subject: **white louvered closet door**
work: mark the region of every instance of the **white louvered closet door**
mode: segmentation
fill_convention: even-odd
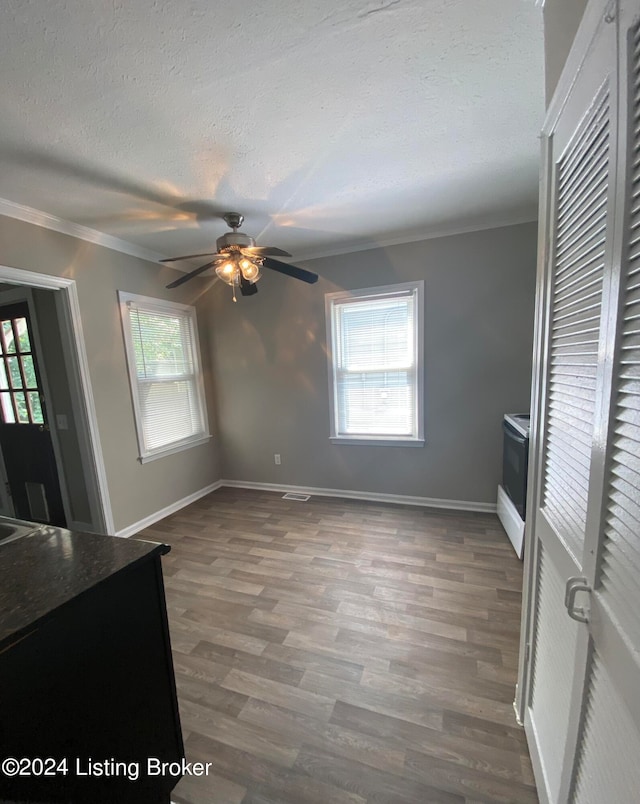
[[[596,35],[588,36],[584,24],[579,41],[585,55],[582,61],[572,53],[577,75],[545,126],[547,198],[545,216],[548,243],[540,273],[536,343],[538,368],[533,407],[531,518],[527,523],[530,587],[525,631],[524,716],[541,801],[625,804],[640,801],[640,22],[640,0],[619,3],[591,0],[585,16]]]
[[[589,636],[586,625],[570,618],[564,605],[568,579],[584,576],[588,546],[592,540],[592,479],[597,451],[594,438],[600,414],[599,385],[601,381],[600,351],[606,328],[607,279],[612,260],[617,108],[615,25],[600,22],[572,87],[554,122],[547,139],[548,244],[539,279],[537,346],[540,370],[538,407],[533,413],[532,448],[537,452],[533,473],[533,514],[527,523],[529,538],[533,537],[533,614],[529,638],[530,678],[525,723],[541,798],[554,802],[567,801],[572,777],[568,759],[575,750],[588,664]]]
[[[607,422],[596,435],[607,444],[601,462],[602,471],[594,478],[594,493],[602,493],[597,542],[584,575],[595,578],[590,603],[590,647],[588,672],[571,788],[572,800],[584,804],[599,804],[604,801],[628,804],[640,802],[640,1],[619,4],[619,68],[621,119],[617,178],[616,253],[620,256],[613,268],[611,301],[608,311],[609,326],[604,348],[603,412]]]

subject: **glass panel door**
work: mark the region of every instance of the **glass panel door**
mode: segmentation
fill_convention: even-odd
[[[5,319],[0,322],[0,345],[2,358],[0,362],[0,410],[4,424],[45,424],[42,402],[28,322],[25,316]]]

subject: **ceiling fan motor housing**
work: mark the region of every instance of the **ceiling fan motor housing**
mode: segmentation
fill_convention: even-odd
[[[236,232],[228,232],[217,239],[216,243],[218,251],[238,250],[244,248],[255,247],[255,240],[251,237],[242,233]]]

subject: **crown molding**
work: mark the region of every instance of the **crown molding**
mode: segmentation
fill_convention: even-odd
[[[437,230],[429,230],[409,235],[399,235],[394,237],[384,238],[371,242],[350,245],[346,244],[335,248],[315,250],[307,252],[296,253],[296,261],[307,261],[327,257],[338,256],[362,251],[373,250],[393,246],[487,230],[501,228],[528,223],[537,223],[538,219],[537,214],[528,213],[527,215],[511,217],[507,219],[466,226],[451,227]]]
[[[155,263],[163,260],[167,256],[122,239],[76,223],[62,219],[52,214],[5,199],[0,197],[0,216],[5,216],[80,239],[84,241]],[[341,245],[331,248],[313,250],[296,254],[296,261],[305,261],[388,247],[439,238],[533,222],[537,222],[537,216],[528,215],[461,227],[452,227],[436,230],[429,230],[371,241]],[[176,270],[185,271],[189,269],[172,266]]]
[[[155,263],[162,259],[166,256],[132,243],[85,226],[62,219],[56,216],[0,197],[0,215],[25,222],[70,236],[97,245]]]

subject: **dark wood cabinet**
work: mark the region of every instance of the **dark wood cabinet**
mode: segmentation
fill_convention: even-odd
[[[50,758],[68,762],[68,773],[60,772],[53,776],[0,776],[0,799],[57,802],[167,802],[180,774],[149,775],[148,758],[179,764],[184,756],[177,703],[160,560],[161,545],[155,551],[77,595],[7,644],[0,654],[0,757]],[[81,775],[92,769],[102,771],[102,775]]]

